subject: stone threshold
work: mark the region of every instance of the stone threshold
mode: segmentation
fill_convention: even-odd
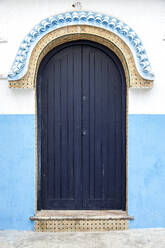
[[[40,210],[42,211],[37,211],[36,215],[30,217],[30,220],[36,221],[40,221],[59,220],[133,220],[134,218],[133,216],[129,216],[126,211],[116,210]]]

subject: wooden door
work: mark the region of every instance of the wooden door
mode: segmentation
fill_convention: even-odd
[[[126,86],[123,68],[119,60],[113,52],[106,48],[93,42],[85,41],[76,41],[78,42],[67,43],[52,50],[43,60],[39,69],[37,84],[38,135],[38,159],[39,163],[38,204],[38,209],[82,209],[89,209],[93,210],[102,209],[125,209],[126,181],[126,95]]]

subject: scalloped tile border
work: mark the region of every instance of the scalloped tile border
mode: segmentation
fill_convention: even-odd
[[[88,25],[96,27],[101,27],[102,29],[110,31],[115,34],[125,42],[130,49],[133,55],[136,67],[138,71],[142,78],[149,80],[154,80],[154,75],[151,68],[146,52],[141,40],[133,29],[119,19],[112,16],[106,16],[106,15],[93,12],[85,11],[76,11],[74,12],[70,12],[64,13],[54,16],[49,17],[43,20],[30,31],[24,39],[21,44],[19,48],[14,62],[10,72],[8,75],[9,80],[13,81],[20,79],[27,73],[29,61],[30,56],[38,41],[51,31],[56,30],[61,27],[66,27],[72,25]]]
[[[110,49],[118,56],[122,63],[125,72],[126,78],[127,86],[133,88],[151,88],[153,84],[153,80],[147,80],[142,77],[139,73],[137,69],[135,64],[134,57],[130,49],[127,45],[119,36],[114,33],[99,27],[90,26],[86,25],[75,25],[73,26],[68,26],[59,28],[48,33],[41,38],[36,45],[31,54],[29,61],[27,73],[20,79],[13,81],[9,81],[9,87],[14,88],[34,88],[36,84],[36,79],[39,65],[44,56],[51,50],[55,47],[61,44],[71,41],[75,40],[84,39],[94,41],[100,43],[104,45]]]

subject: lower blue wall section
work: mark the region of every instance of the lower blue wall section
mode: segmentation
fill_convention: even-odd
[[[129,214],[134,216],[135,220],[130,222],[130,228],[142,228],[161,227],[165,227],[165,115],[129,115],[128,130],[128,198],[128,202]]]
[[[165,115],[129,115],[129,119],[128,124],[129,128],[128,143],[128,204],[129,214],[135,217],[135,221],[130,221],[130,228],[165,227],[165,194],[164,190],[165,186]],[[33,222],[29,220],[29,216],[34,215],[35,211],[35,115],[0,115],[0,229],[30,230],[34,230]]]
[[[25,230],[33,230],[33,222],[29,220],[29,216],[33,215],[35,211],[35,119],[34,115],[0,115],[0,230],[8,229]]]

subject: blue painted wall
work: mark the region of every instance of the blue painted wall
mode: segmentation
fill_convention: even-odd
[[[0,230],[8,229],[25,230],[29,230],[33,229],[33,222],[29,220],[29,216],[33,215],[35,211],[35,138],[35,120],[34,115],[0,115]]]
[[[165,185],[165,115],[129,115],[129,131],[128,174],[128,202],[129,214],[134,216],[135,220],[130,222],[130,228],[161,227],[165,227],[165,195],[164,191]],[[33,222],[29,221],[29,216],[34,215],[35,211],[35,119],[34,115],[0,115],[0,229],[33,230]]]
[[[130,222],[130,228],[142,228],[161,227],[165,227],[165,158],[165,115],[130,115],[129,118],[128,150],[129,148],[128,155],[128,202],[129,214],[134,216],[135,220]]]

